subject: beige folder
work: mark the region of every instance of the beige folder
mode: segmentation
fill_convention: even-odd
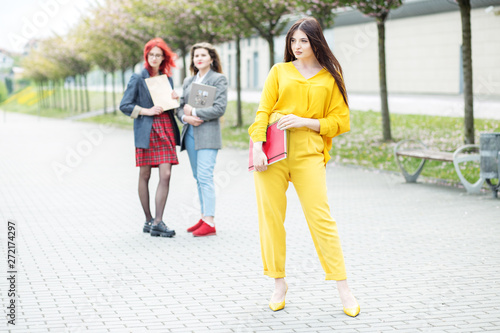
[[[161,106],[164,111],[177,108],[180,106],[179,101],[171,98],[172,89],[169,81],[167,75],[160,75],[154,77],[146,78],[145,81],[155,106]]]

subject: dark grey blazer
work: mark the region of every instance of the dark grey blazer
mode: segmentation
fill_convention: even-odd
[[[144,79],[150,77],[149,72],[144,68],[140,74],[134,73],[129,81],[120,104],[120,109],[126,116],[132,116],[134,109],[138,106],[144,108],[150,108],[154,106],[152,99]],[[139,115],[134,120],[134,140],[136,148],[142,148],[149,149],[150,135],[152,127],[154,116]],[[180,145],[180,139],[179,130],[173,114],[174,110],[169,110],[167,111],[173,127],[176,145]],[[173,89],[173,80],[169,77],[169,81]]]
[[[196,108],[196,115],[204,121],[200,126],[194,126],[193,131],[195,142],[195,149],[222,149],[222,141],[220,123],[219,118],[225,114],[227,103],[227,91],[228,83],[225,76],[210,69],[202,83],[208,85],[216,87],[216,93],[213,106],[205,108]],[[191,85],[196,76],[185,78],[183,85],[183,95],[180,100],[180,106],[177,110],[177,116],[181,121],[184,114],[183,108],[189,99]],[[184,137],[190,124],[184,124],[181,136],[181,151],[185,149]]]

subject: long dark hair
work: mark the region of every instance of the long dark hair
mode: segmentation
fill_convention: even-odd
[[[194,53],[196,49],[202,48],[207,50],[212,60],[211,69],[219,73],[222,73],[222,68],[218,53],[211,43],[204,42],[194,44],[191,48],[190,54],[191,58],[190,70],[192,74],[196,75],[197,74],[199,70],[195,67],[194,62]]]
[[[162,50],[164,58],[159,67],[159,74],[166,74],[170,77],[172,75],[171,68],[175,66],[175,60],[178,56],[173,52],[171,50],[164,40],[160,38],[154,38],[147,42],[144,48],[143,54],[145,62],[144,66],[148,71],[150,75],[154,75],[153,70],[149,63],[148,55],[152,48],[158,47]]]
[[[286,46],[284,56],[284,61],[288,62],[296,60],[291,47],[291,40],[295,31],[299,30],[305,33],[308,38],[315,56],[321,66],[325,68],[334,78],[346,104],[348,104],[347,94],[342,74],[342,69],[338,61],[330,49],[323,34],[321,26],[315,18],[311,17],[307,17],[299,20],[292,25],[286,36]]]

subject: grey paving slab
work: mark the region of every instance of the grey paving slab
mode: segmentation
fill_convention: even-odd
[[[333,281],[325,281],[299,202],[291,186],[288,194],[287,231],[287,279],[289,286],[286,309],[275,313],[268,309],[267,302],[272,293],[273,281],[262,274],[253,178],[245,169],[246,151],[223,149],[219,154],[215,174],[217,193],[217,237],[194,238],[184,230],[199,219],[195,186],[185,151],[179,154],[181,164],[174,167],[164,221],[178,232],[173,239],[154,238],[142,233],[143,218],[136,190],[138,171],[135,167],[132,132],[93,124],[32,117],[9,113],[0,115],[0,237],[3,264],[0,275],[0,299],[4,315],[9,300],[7,293],[7,219],[17,222],[18,303],[16,327],[8,326],[5,315],[0,323],[0,331],[27,332],[115,332],[305,332],[435,332],[500,331],[500,200],[491,198],[491,194],[469,195],[460,189],[422,183],[406,184],[400,175],[332,164],[327,166],[327,179],[332,212],[338,222],[351,287],[361,305],[361,313],[356,319],[344,316]],[[153,194],[158,177],[154,171],[150,185]]]

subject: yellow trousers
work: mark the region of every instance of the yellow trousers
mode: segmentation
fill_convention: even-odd
[[[286,233],[284,225],[287,204],[286,193],[291,180],[300,200],[319,259],[326,274],[326,280],[346,280],[346,274],[344,260],[336,223],[331,215],[327,197],[326,174],[323,151],[324,144],[323,139],[317,132],[304,128],[289,130],[288,157],[269,166],[265,172],[254,172],[254,178],[258,209],[259,227],[264,274],[273,278],[285,278],[286,242]]]

